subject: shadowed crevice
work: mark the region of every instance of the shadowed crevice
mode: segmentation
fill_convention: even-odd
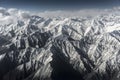
[[[51,50],[53,54],[52,58],[54,59],[51,61],[51,67],[53,68],[52,75],[51,76],[52,80],[84,80],[79,72],[74,69],[73,69],[72,65],[71,65],[65,61],[64,60],[66,59],[61,59],[61,56],[60,58],[58,54],[60,53],[53,50],[54,49],[56,48],[52,47]]]

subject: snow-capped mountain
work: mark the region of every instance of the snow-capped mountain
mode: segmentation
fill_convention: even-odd
[[[28,12],[21,11],[16,9],[7,9],[1,8],[0,11],[0,80],[120,80],[120,15],[118,14],[111,13],[101,14],[99,16],[73,17],[75,18],[69,17],[58,17],[50,18],[40,17],[40,15],[33,15]]]

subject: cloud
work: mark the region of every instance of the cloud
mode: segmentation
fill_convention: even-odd
[[[9,14],[5,8],[0,7],[0,14],[4,16],[5,15],[9,15]]]
[[[7,10],[7,11],[10,15],[18,17],[24,19],[29,19],[30,17],[30,13],[27,11],[19,10],[15,8],[11,8]]]
[[[120,11],[120,7],[115,7],[112,9],[90,9],[76,10],[71,11],[73,10],[70,11],[68,10],[69,11],[61,10],[51,11],[47,11],[35,13],[27,11],[21,10],[19,10],[15,8],[10,8],[8,9],[0,7],[0,23],[4,23],[6,22],[10,23],[15,22],[19,20],[26,21],[30,19],[32,15],[36,15],[42,17],[48,17],[46,18],[53,17],[80,17],[93,16],[97,16],[103,14],[109,14],[115,12],[113,13]]]
[[[30,13],[22,12],[20,12],[20,17],[24,19],[30,19],[31,15],[30,17]]]
[[[82,17],[93,16],[97,16],[102,14],[106,14],[111,10],[107,9],[82,9],[84,10],[79,10],[67,11],[63,10],[53,11],[47,11],[39,13],[37,14],[43,17]]]
[[[44,17],[85,17],[89,16],[94,17],[101,15],[108,14],[106,15],[111,14],[119,14],[120,12],[120,7],[119,6],[117,7],[109,8],[99,9],[95,8],[91,9],[87,9],[75,10],[67,10],[69,11],[65,10],[61,10],[51,11],[46,11],[37,13],[39,16]]]
[[[5,24],[15,23],[20,20],[22,21],[26,21],[26,20],[30,19],[30,13],[27,11],[20,10],[13,8],[8,9],[0,7],[0,25]]]

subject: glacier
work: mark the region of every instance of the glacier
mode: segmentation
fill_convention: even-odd
[[[120,80],[120,19],[119,8],[117,8],[109,10],[104,10],[107,12],[106,13],[93,16],[94,15],[90,16],[79,17],[72,16],[74,17],[63,17],[65,16],[59,17],[46,17],[36,14],[32,14],[29,12],[24,11],[16,9],[12,9],[0,8],[0,80]]]

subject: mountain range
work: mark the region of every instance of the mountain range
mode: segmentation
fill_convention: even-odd
[[[118,13],[114,13],[113,11],[109,11],[105,14],[101,14],[97,16],[71,17],[42,17],[39,15],[34,15],[28,12],[25,12],[21,10],[0,8],[0,80],[120,80],[120,16]],[[119,9],[115,10],[119,11]]]

